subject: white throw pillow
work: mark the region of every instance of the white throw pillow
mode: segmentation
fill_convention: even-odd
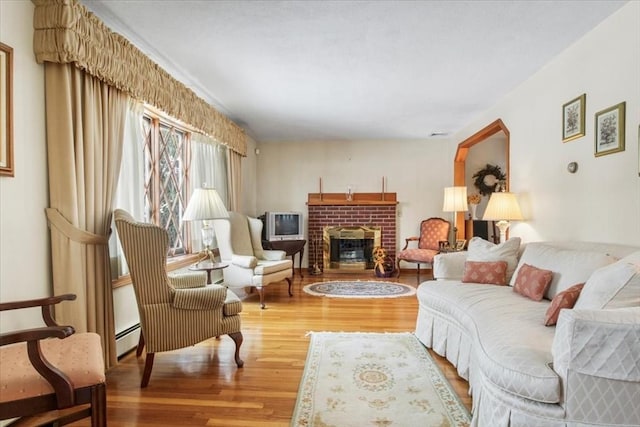
[[[616,261],[612,256],[599,252],[559,249],[546,243],[535,242],[527,244],[521,257],[510,285],[514,285],[520,267],[525,263],[540,269],[550,270],[554,273],[553,278],[544,296],[547,299],[551,300],[559,293],[578,283],[585,283],[594,271]]]
[[[640,307],[640,251],[637,251],[615,263],[601,268],[594,272],[585,284],[581,293],[574,307],[576,309],[609,309],[627,307]]]
[[[521,240],[519,237],[510,238],[506,242],[499,244],[492,243],[479,237],[474,237],[469,241],[467,259],[469,261],[483,262],[498,261],[506,261],[507,265],[506,280],[509,281],[514,273],[518,260],[517,258]]]

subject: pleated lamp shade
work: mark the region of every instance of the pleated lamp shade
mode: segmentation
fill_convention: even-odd
[[[455,187],[446,187],[444,193],[443,212],[460,212],[468,210],[467,199],[467,188],[464,186],[457,186]]]
[[[228,218],[229,214],[224,204],[216,190],[212,188],[199,188],[194,191],[183,215],[183,220],[186,221],[209,220],[215,219]]]
[[[483,216],[483,220],[497,221],[504,220],[521,220],[523,219],[516,195],[515,193],[505,192],[496,192],[491,194],[489,201]]]

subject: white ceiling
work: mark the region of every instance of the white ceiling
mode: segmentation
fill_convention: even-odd
[[[530,76],[623,5],[627,1],[337,1],[270,1],[80,0],[115,31],[122,34],[166,70],[240,125],[257,141],[383,139],[425,139],[435,132],[454,133]]]

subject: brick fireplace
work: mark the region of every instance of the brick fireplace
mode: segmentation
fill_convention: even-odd
[[[324,265],[329,256],[326,252],[330,250],[329,244],[325,242],[325,228],[345,228],[358,227],[376,229],[380,230],[379,242],[386,249],[388,254],[395,259],[396,249],[396,228],[397,208],[396,193],[354,193],[351,200],[346,200],[345,193],[310,193],[308,201],[308,262],[311,269],[316,262],[322,271],[355,272],[348,263],[343,264],[341,269],[341,263]]]

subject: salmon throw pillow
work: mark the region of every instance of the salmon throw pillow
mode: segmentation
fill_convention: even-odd
[[[561,309],[565,308],[569,309],[573,308],[584,286],[584,282],[570,287],[555,296],[552,301],[546,312],[545,319],[545,326],[552,326],[556,324]]]
[[[549,270],[540,269],[528,264],[523,264],[518,271],[514,287],[514,291],[535,301],[541,301],[553,277],[553,272]]]
[[[507,281],[506,278],[508,263],[504,261],[480,262],[474,261],[466,261],[465,264],[462,282],[467,283],[492,284],[497,285],[506,285]]]

